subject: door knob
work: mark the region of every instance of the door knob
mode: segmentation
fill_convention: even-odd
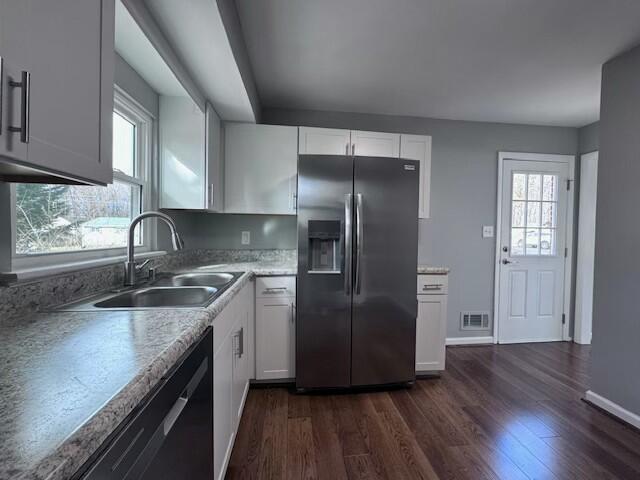
[[[513,262],[507,259],[503,259],[502,262],[505,265],[513,263]]]

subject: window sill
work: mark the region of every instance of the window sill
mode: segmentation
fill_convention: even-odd
[[[120,255],[111,257],[64,263],[42,267],[21,269],[10,272],[6,272],[0,273],[0,286],[6,286],[12,284],[33,281],[47,277],[76,272],[84,270],[122,263],[126,261],[126,255]],[[151,251],[135,254],[135,259],[140,260],[156,258],[166,255],[167,251]]]

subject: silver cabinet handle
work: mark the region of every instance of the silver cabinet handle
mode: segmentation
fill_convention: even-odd
[[[350,145],[348,142],[345,147],[347,157],[349,154]]]
[[[295,322],[296,312],[296,308],[294,302],[291,302],[290,305],[291,314],[290,319],[291,323],[294,324]]]
[[[352,144],[351,149],[351,155],[354,156],[355,156],[355,144]]]
[[[345,194],[345,227],[344,240],[345,244],[344,265],[344,275],[345,277],[344,281],[345,295],[351,295],[352,276],[352,212],[353,194]]]
[[[238,355],[241,359],[244,353],[244,327],[241,327],[238,333],[238,344],[239,342],[238,351]]]
[[[297,193],[295,192],[294,191],[291,195],[291,209],[294,214],[297,210]]]
[[[2,129],[4,113],[3,95],[4,87],[4,62],[3,57],[0,56],[0,136],[2,133]]]
[[[356,255],[355,278],[355,293],[360,295],[361,287],[361,260],[363,245],[363,196],[359,192],[356,196]]]
[[[10,81],[8,86],[21,89],[21,121],[19,127],[11,126],[8,127],[8,131],[15,133],[20,133],[20,141],[23,143],[29,143],[30,110],[30,84],[31,78],[30,73],[26,71],[22,71],[21,80],[20,82]]]
[[[209,204],[212,209],[214,206],[215,201],[214,198],[214,185],[212,182],[209,186]]]
[[[286,291],[287,289],[287,287],[268,287],[262,292],[265,293],[269,293],[269,294],[273,293],[277,293],[281,291]]]
[[[444,284],[425,284],[427,285],[423,285],[423,291],[432,290],[438,290],[442,289],[443,285]]]

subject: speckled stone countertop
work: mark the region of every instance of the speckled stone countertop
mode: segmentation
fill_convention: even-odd
[[[214,321],[217,315],[254,275],[290,275],[296,273],[295,263],[255,262],[251,263],[222,263],[183,269],[189,272],[198,269],[246,273],[206,309],[162,309],[131,311],[33,313],[12,325],[5,325],[0,340],[0,363],[2,370],[0,387],[0,479],[61,480],[72,476],[188,349]]]
[[[246,272],[228,289],[206,309],[161,309],[132,311],[70,312],[61,311],[32,313],[16,322],[4,325],[0,341],[0,399],[0,479],[41,480],[60,480],[69,478],[77,471],[187,350],[196,342],[229,302],[254,276],[296,275],[297,265],[294,259],[280,260],[266,259],[254,262],[213,261],[209,264],[179,269],[183,271],[211,271]],[[418,273],[446,274],[450,271],[446,268],[418,267]]]

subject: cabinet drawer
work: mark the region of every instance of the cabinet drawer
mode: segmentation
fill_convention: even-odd
[[[417,294],[441,294],[446,295],[448,292],[448,275],[434,275],[426,274],[424,275],[418,275],[417,280]]]
[[[258,277],[256,280],[256,298],[288,297],[296,296],[296,276],[280,276],[278,277]]]

